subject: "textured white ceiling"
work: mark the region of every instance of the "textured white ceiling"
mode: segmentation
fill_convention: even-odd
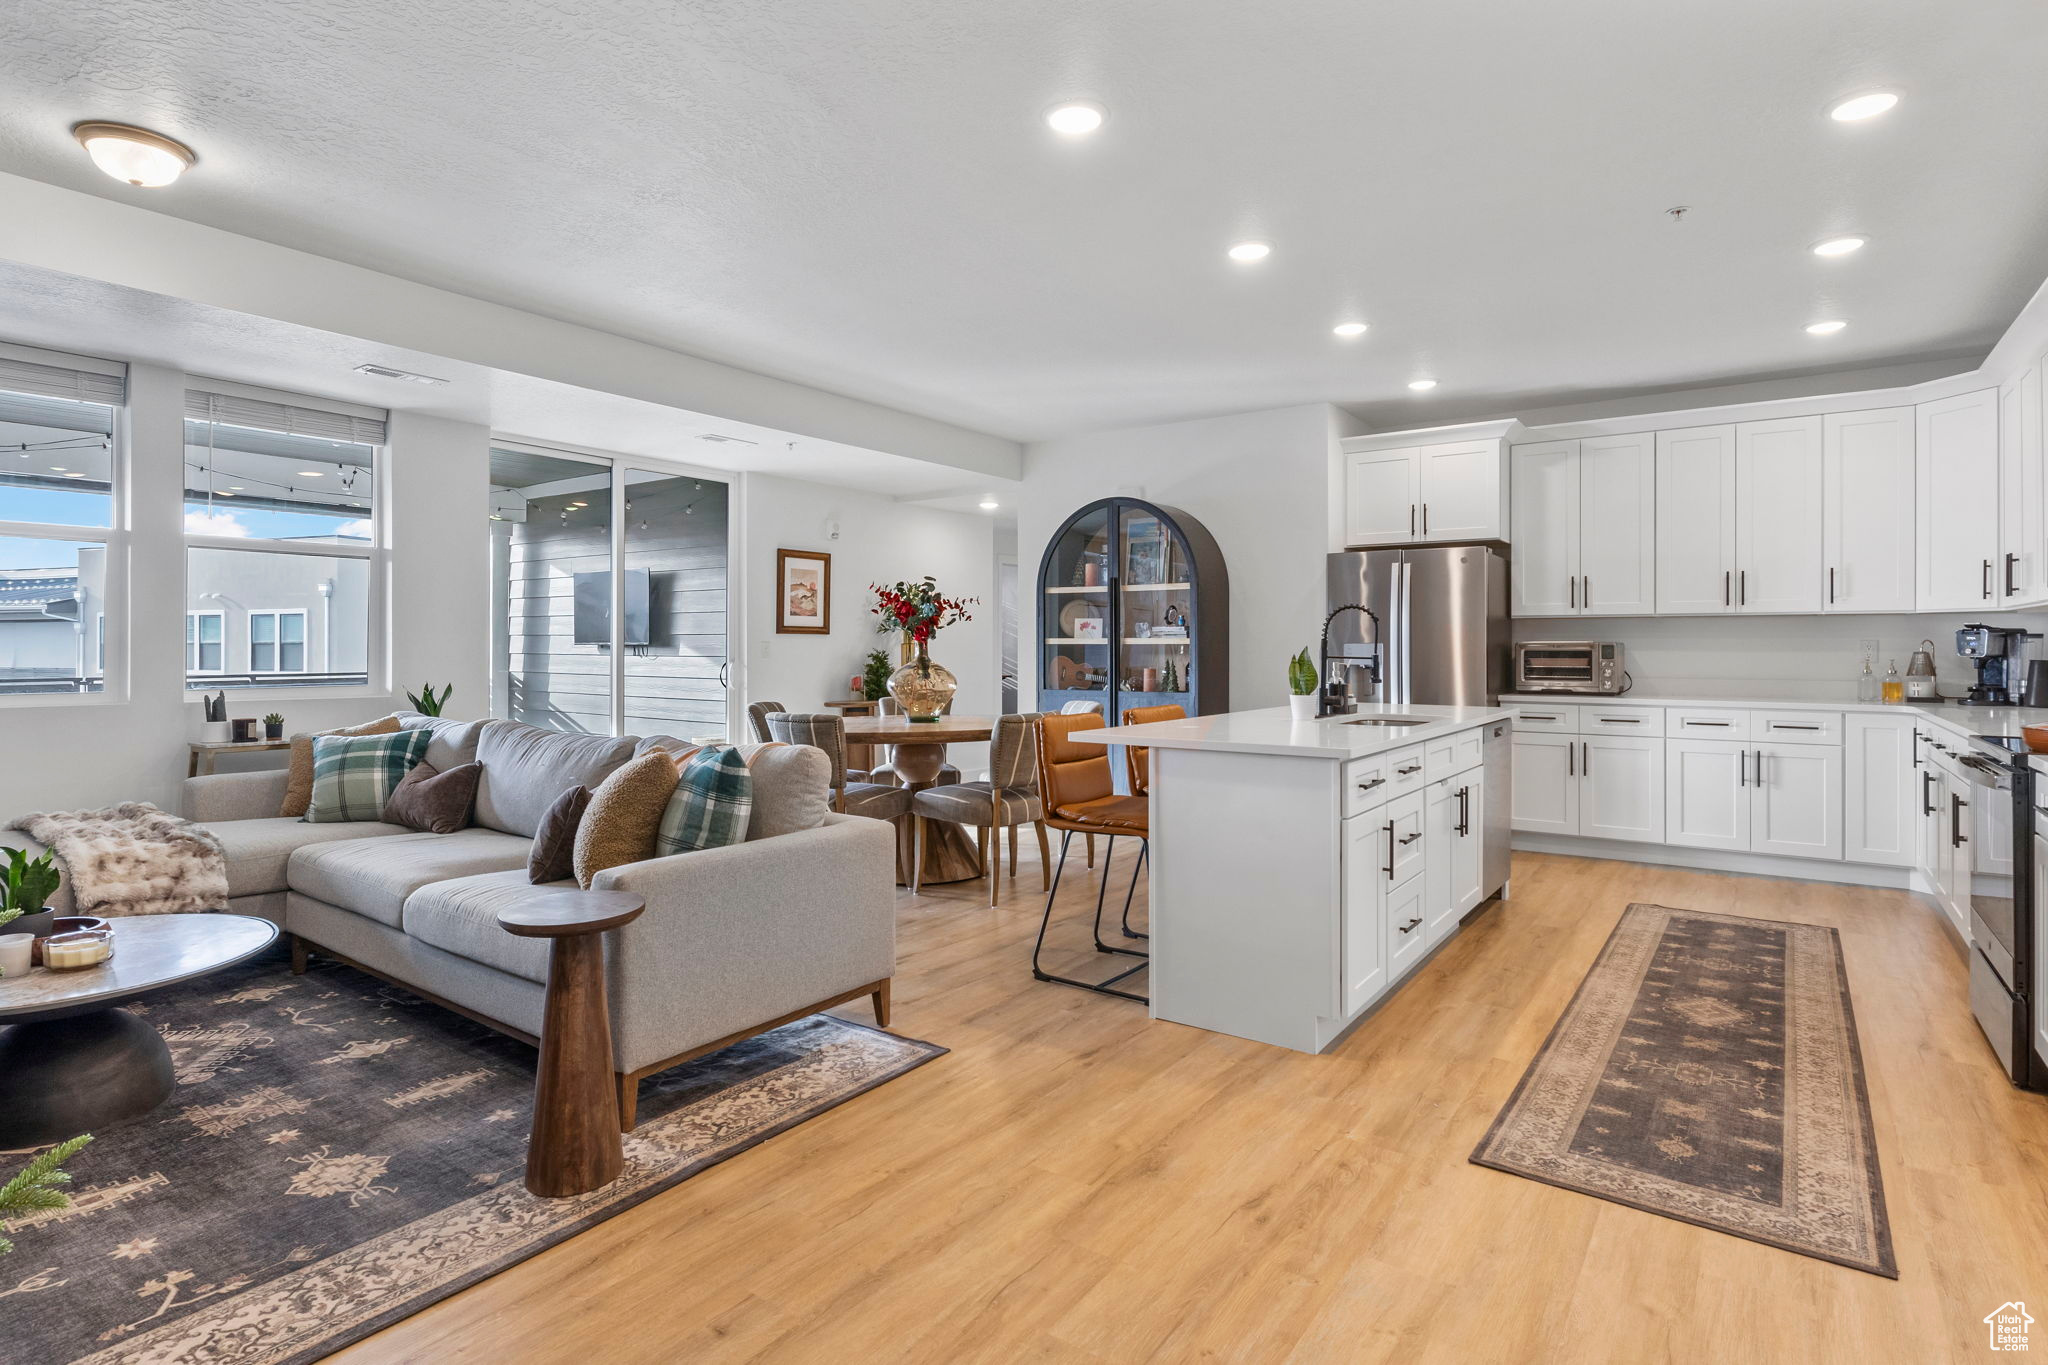
[[[252,0],[15,0],[0,9],[0,169],[1017,438],[1327,398],[1393,422],[1470,411],[1508,395],[1570,395],[1983,350],[2048,272],[2048,121],[2041,118],[2048,8],[2037,0],[1720,0],[1716,3],[1295,0],[1271,7],[1207,0],[860,0],[320,1],[284,6]],[[93,171],[65,130],[81,118],[128,119],[190,141],[202,163],[172,190],[128,190]],[[1038,122],[1047,104],[1078,94],[1103,100],[1111,120],[1094,140],[1066,144]],[[1825,120],[1830,99],[1875,85],[1905,92],[1897,112],[1863,126]],[[1849,229],[1871,235],[1866,251],[1829,263],[1807,255],[1812,240]],[[1232,267],[1222,248],[1247,235],[1276,243],[1264,266]],[[1374,325],[1362,341],[1336,343],[1328,326],[1355,313]],[[1807,338],[1803,323],[1835,313],[1853,324],[1837,338]],[[1418,372],[1443,380],[1430,399],[1404,390]]]

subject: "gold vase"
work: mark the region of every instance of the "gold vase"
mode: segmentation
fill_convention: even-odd
[[[930,660],[927,645],[920,643],[915,658],[890,676],[888,688],[910,722],[935,722],[946,709],[957,688],[957,679],[950,671]]]

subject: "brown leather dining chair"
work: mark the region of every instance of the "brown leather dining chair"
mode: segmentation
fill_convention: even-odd
[[[1032,958],[1033,977],[1148,1004],[1148,997],[1115,986],[1150,965],[1148,952],[1103,942],[1102,911],[1118,836],[1136,837],[1141,843],[1137,868],[1143,868],[1149,832],[1147,799],[1114,792],[1108,746],[1074,740],[1075,733],[1105,727],[1101,714],[1046,715],[1039,719],[1038,780],[1045,827],[1061,832],[1061,843]],[[1041,964],[1041,955],[1068,848],[1075,833],[1108,835],[1095,909],[1094,942],[1098,951],[1140,958],[1139,964],[1097,983],[1046,973]],[[1126,923],[1139,872],[1134,870],[1124,909]]]
[[[1137,746],[1124,746],[1128,789],[1132,795],[1149,798],[1149,748]],[[1127,727],[1187,718],[1184,708],[1176,703],[1127,708],[1122,714],[1122,724]],[[1129,921],[1129,900],[1127,896],[1122,922],[1122,931],[1127,938],[1142,939],[1150,937],[1146,933],[1131,929]],[[1149,854],[1149,844],[1141,847],[1140,869],[1133,869],[1135,878]]]

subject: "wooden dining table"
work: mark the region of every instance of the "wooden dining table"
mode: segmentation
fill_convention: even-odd
[[[983,742],[991,740],[996,722],[992,717],[942,715],[929,722],[915,722],[901,715],[847,716],[844,721],[846,740],[851,744],[886,745],[893,747],[891,766],[908,790],[917,791],[935,786],[946,759],[948,744]],[[958,824],[950,821],[927,819],[921,883],[950,883],[975,879],[983,873],[975,843]],[[914,820],[907,815],[897,820],[901,868],[910,867]]]

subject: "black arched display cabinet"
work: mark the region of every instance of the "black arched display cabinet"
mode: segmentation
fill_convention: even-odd
[[[1192,716],[1229,710],[1229,589],[1224,560],[1215,540],[1199,522],[1175,509],[1128,498],[1109,498],[1089,504],[1072,514],[1048,541],[1036,584],[1039,710],[1055,713],[1072,701],[1097,701],[1112,726],[1131,707],[1175,703]]]

